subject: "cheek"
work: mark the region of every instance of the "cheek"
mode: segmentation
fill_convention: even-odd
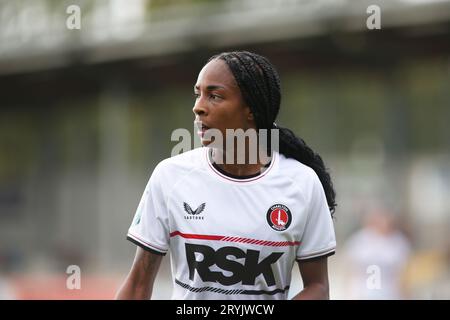
[[[226,119],[227,125],[230,128],[234,128],[239,129],[237,128],[247,129],[248,125],[247,117],[245,112],[244,112],[242,108],[236,108],[233,112],[229,112],[225,115]]]
[[[245,130],[246,130],[253,127],[253,121],[249,120],[249,113],[248,107],[242,106],[241,106],[236,114],[236,120],[239,124],[239,128],[240,127]]]
[[[233,116],[234,121],[242,127],[242,126],[247,125],[248,121],[249,108],[243,104],[243,103],[240,99],[236,99],[232,104],[230,108],[231,112]]]

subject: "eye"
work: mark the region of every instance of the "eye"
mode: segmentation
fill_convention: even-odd
[[[218,100],[222,99],[222,97],[218,95],[214,94],[211,94],[210,97],[212,100]]]
[[[193,94],[195,99],[198,99],[200,96],[200,94],[196,92],[194,92],[194,94]]]

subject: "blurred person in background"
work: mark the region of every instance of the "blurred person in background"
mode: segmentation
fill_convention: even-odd
[[[396,227],[394,218],[390,211],[384,207],[378,206],[369,211],[364,219],[362,228],[352,235],[348,240],[345,246],[344,252],[346,267],[346,273],[348,296],[349,299],[404,299],[408,298],[405,279],[405,274],[408,264],[411,250],[409,241],[403,233]]]

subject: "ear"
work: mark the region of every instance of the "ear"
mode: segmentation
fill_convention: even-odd
[[[254,116],[250,108],[251,107],[246,106],[247,119],[248,121],[253,122],[254,120]]]
[[[245,106],[245,114],[247,125],[246,129],[251,128],[256,128],[255,117],[249,106]]]

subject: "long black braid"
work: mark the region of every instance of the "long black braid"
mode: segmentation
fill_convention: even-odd
[[[279,75],[274,67],[267,58],[248,51],[235,51],[221,53],[210,58],[208,62],[215,59],[220,59],[226,62],[227,65],[233,74],[245,102],[250,108],[254,116],[256,125],[258,129],[271,129],[275,127],[279,130],[279,152],[288,158],[292,158],[312,168],[317,174],[324,189],[331,215],[333,215],[335,210],[336,204],[335,200],[336,194],[330,176],[320,155],[316,153],[306,144],[304,140],[296,136],[290,129],[281,127],[275,124],[275,120],[279,112],[281,101],[281,89]]]

